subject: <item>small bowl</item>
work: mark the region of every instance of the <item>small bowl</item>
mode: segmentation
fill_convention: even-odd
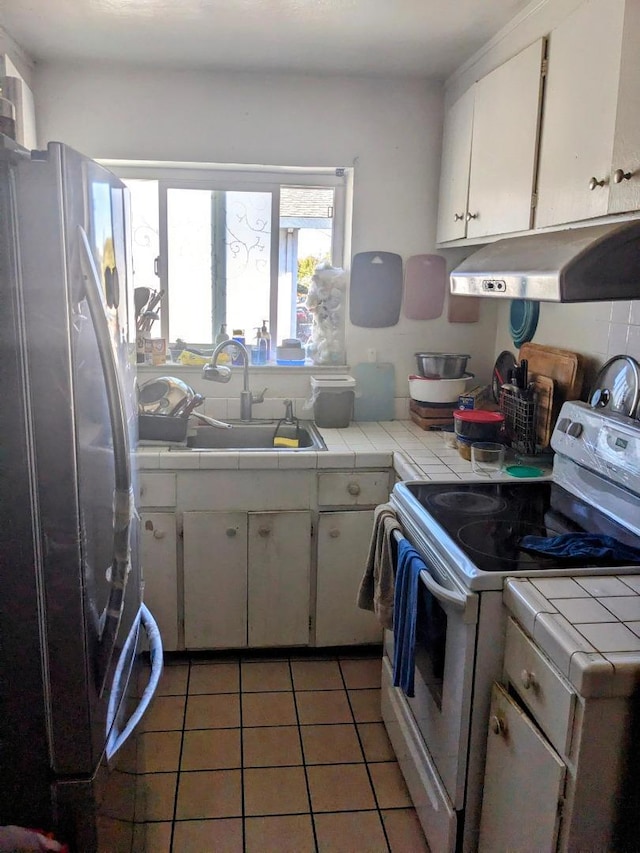
[[[466,364],[471,355],[465,354],[444,353],[432,352],[417,352],[415,355],[419,374],[425,378],[436,379],[459,379],[465,374]]]

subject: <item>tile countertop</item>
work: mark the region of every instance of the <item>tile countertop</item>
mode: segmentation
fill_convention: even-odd
[[[196,451],[180,447],[170,449],[168,445],[143,445],[136,450],[139,469],[227,469],[376,468],[393,467],[400,480],[477,481],[487,482],[487,478],[472,473],[471,464],[460,456],[457,450],[446,445],[443,433],[424,431],[411,421],[398,420],[385,422],[356,422],[344,429],[320,429],[328,451],[264,452]],[[508,474],[504,473],[492,479],[513,480]],[[543,479],[550,477],[551,471],[547,466]]]
[[[583,696],[631,696],[636,692],[640,674],[640,575],[629,574],[617,576],[578,576],[570,578],[507,579],[503,598],[505,605],[538,646]]]

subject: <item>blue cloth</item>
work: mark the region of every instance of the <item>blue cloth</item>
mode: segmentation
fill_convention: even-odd
[[[615,561],[624,561],[632,563],[640,563],[640,550],[626,545],[607,535],[572,533],[549,538],[530,535],[522,537],[519,544],[523,549],[554,557],[568,558],[607,559]]]
[[[398,552],[394,596],[394,641],[393,684],[402,688],[408,697],[414,697],[415,646],[419,581],[420,572],[427,568],[421,557],[406,539],[401,539],[398,545]]]

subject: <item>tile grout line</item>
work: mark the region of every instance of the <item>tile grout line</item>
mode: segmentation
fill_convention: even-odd
[[[191,662],[189,661],[187,673],[187,679],[185,689],[185,697],[180,745],[176,778],[176,786],[174,796],[174,803],[173,814],[171,824],[170,842],[169,851],[173,853],[174,845],[174,837],[177,814],[178,797],[180,786],[181,766],[184,744],[187,711],[189,695],[189,690],[191,675]]]
[[[311,822],[315,851],[318,853],[319,849],[314,812],[313,810],[312,801],[303,741],[299,714],[298,709],[292,663],[289,657],[288,663],[296,720],[303,769],[309,806],[309,814]]]
[[[242,655],[239,655],[238,662],[238,692],[239,706],[240,728],[240,770],[241,792],[241,819],[242,845],[243,853],[246,853],[246,828],[245,824],[246,814],[245,794],[244,751],[244,732],[243,709],[242,672]]]
[[[377,813],[379,818],[388,851],[391,853],[391,845],[387,833],[373,780],[369,768],[369,763],[366,756],[354,710],[351,701],[349,690],[347,688],[346,681],[340,659],[338,659],[339,670],[351,712],[359,744],[363,755],[366,773],[372,791]]]

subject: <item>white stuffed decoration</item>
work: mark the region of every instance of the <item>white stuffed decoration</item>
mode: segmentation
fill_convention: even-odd
[[[313,324],[311,336],[307,348],[308,353],[315,364],[340,364],[345,362],[345,337],[344,332],[345,322],[344,311],[347,274],[342,268],[333,267],[326,263],[317,266],[307,295],[306,306],[313,316]]]

